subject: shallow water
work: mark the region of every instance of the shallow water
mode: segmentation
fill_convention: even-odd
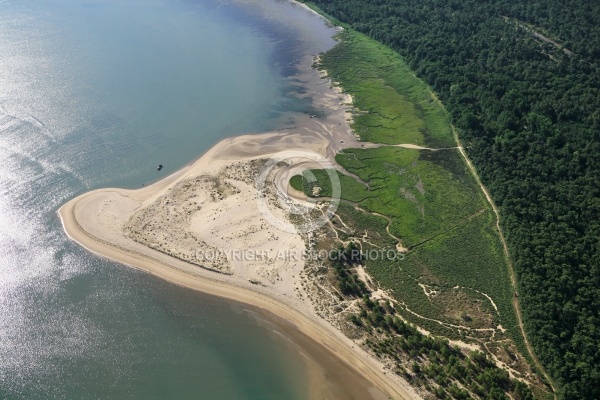
[[[303,56],[317,53],[332,45],[332,29],[300,7],[276,0],[231,2],[170,0],[88,1],[48,0],[0,1],[0,258],[0,398],[125,398],[306,399],[307,371],[298,350],[273,330],[270,320],[239,304],[181,288],[93,255],[66,239],[55,212],[62,203],[86,191],[104,186],[137,187],[161,178],[190,162],[223,137],[272,129],[289,111],[312,112],[309,101],[295,98],[303,89],[289,76],[296,74],[295,65]],[[158,163],[165,165],[161,172],[155,171]]]

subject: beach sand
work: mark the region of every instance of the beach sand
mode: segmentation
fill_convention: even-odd
[[[274,169],[266,190],[259,191],[254,183],[266,160],[288,150],[317,154],[333,163],[335,154],[345,147],[361,147],[348,124],[350,99],[332,87],[330,81],[322,78],[310,67],[312,60],[307,58],[304,78],[308,83],[309,93],[316,105],[323,110],[327,118],[312,118],[306,115],[294,115],[285,131],[242,136],[223,140],[192,164],[156,183],[136,190],[102,189],[83,194],[64,205],[59,212],[65,230],[69,237],[96,254],[142,270],[179,285],[249,304],[274,315],[268,318],[278,321],[278,331],[298,345],[306,357],[311,373],[311,391],[313,399],[411,399],[420,397],[405,381],[384,368],[380,362],[315,313],[313,305],[302,287],[300,276],[304,263],[302,259],[280,258],[271,256],[280,249],[300,254],[306,247],[306,236],[280,230],[266,219],[259,202],[267,203],[275,218],[282,220],[288,219],[287,211],[278,204],[278,195],[285,185],[275,182],[282,176],[288,178],[295,165],[304,167],[308,164],[301,158],[287,157],[288,165],[279,165]],[[205,256],[223,251],[230,252],[249,249],[269,256],[260,259]]]

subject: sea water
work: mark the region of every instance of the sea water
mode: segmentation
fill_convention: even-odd
[[[0,0],[0,399],[105,398],[306,399],[308,374],[300,352],[277,332],[272,324],[248,307],[169,284],[151,276],[91,254],[66,238],[56,212],[63,203],[84,192],[101,187],[138,187],[157,180],[186,165],[224,137],[273,129],[288,111],[312,113],[310,99],[297,99],[302,90],[293,79],[299,59],[331,47],[333,30],[300,6],[281,1],[151,0]]]

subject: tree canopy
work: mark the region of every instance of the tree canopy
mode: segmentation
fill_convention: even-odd
[[[314,0],[315,4],[332,17],[388,45],[403,56],[417,75],[431,86],[448,109],[463,144],[500,209],[501,221],[518,277],[520,297],[527,331],[540,359],[560,386],[562,398],[600,398],[600,222],[600,78],[598,61],[600,57],[600,3],[581,0],[546,1],[486,0]]]

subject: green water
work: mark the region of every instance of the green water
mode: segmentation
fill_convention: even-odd
[[[62,203],[90,189],[109,186],[136,187],[161,178],[192,161],[223,137],[272,129],[287,112],[311,112],[310,101],[298,101],[294,95],[304,90],[291,76],[297,72],[294,66],[302,56],[318,53],[332,45],[332,31],[317,17],[289,3],[275,0],[228,2],[224,1],[142,0],[118,1],[0,0],[0,399],[176,398],[217,399],[306,399],[307,370],[298,349],[278,333],[268,317],[240,305],[178,287],[88,253],[64,237],[56,211]],[[159,162],[166,168],[155,171]]]

